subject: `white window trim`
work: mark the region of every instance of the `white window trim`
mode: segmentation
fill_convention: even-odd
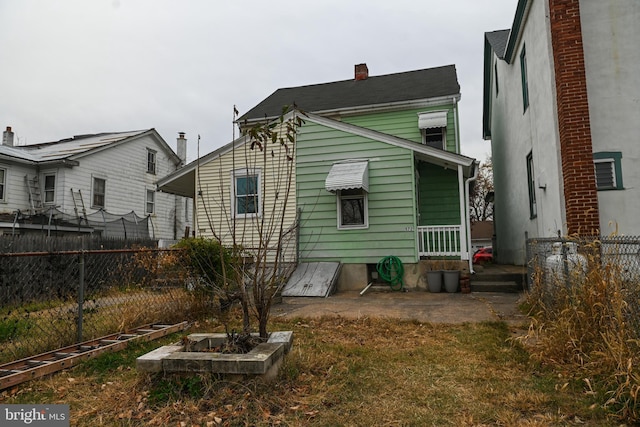
[[[42,200],[43,204],[48,206],[55,205],[56,201],[57,183],[57,172],[42,172],[42,192],[43,198]],[[47,193],[46,184],[46,179],[49,175],[54,177],[53,200],[49,201],[46,200]]]
[[[369,229],[368,214],[368,192],[363,190],[362,191],[362,195],[349,195],[344,197],[348,199],[354,198],[358,198],[362,197],[364,201],[364,223],[355,225],[345,225],[341,224],[342,217],[341,206],[341,201],[343,198],[342,194],[342,190],[338,190],[336,199],[337,201],[337,228],[340,230],[365,229]]]
[[[8,175],[9,173],[8,168],[4,167],[0,167],[0,170],[4,171],[4,181],[0,184],[3,185],[3,190],[2,195],[0,198],[0,203],[7,203],[7,196],[8,188],[7,184],[8,180]]]
[[[154,189],[150,188],[146,188],[145,191],[145,206],[144,208],[145,214],[151,215],[155,215],[156,211],[156,192]],[[149,207],[149,203],[151,203],[152,208],[151,212],[149,212],[148,207]],[[152,196],[153,200],[149,201],[149,195],[152,194]]]
[[[602,187],[598,185],[597,174],[596,175],[596,188],[599,190],[606,190],[617,189],[618,185],[616,177],[616,162],[614,158],[603,158],[599,159],[594,159],[594,169],[596,163],[609,163],[610,167],[613,183],[612,187]]]
[[[429,145],[428,145],[426,135],[427,137],[427,132],[431,129],[437,129],[441,131],[442,136],[440,149],[445,150],[446,148],[446,127],[443,127],[439,128],[429,128],[421,129],[422,140],[422,144],[424,145],[431,146]],[[431,148],[435,148],[437,147],[433,147]]]
[[[147,173],[155,175],[157,174],[157,151],[147,148]],[[153,153],[153,163],[152,161],[153,166],[153,170],[149,169],[150,162],[149,161],[149,155]]]
[[[91,208],[94,209],[101,209],[106,210],[106,205],[107,183],[107,178],[103,176],[92,175],[91,180]],[[99,179],[104,181],[104,191],[103,195],[104,199],[103,206],[99,206],[94,204],[95,186],[95,179]]]
[[[238,169],[231,171],[230,182],[231,206],[232,218],[250,218],[261,217],[262,213],[261,208],[263,195],[261,194],[262,188],[262,172],[260,168],[248,169]],[[257,175],[257,213],[239,214],[236,211],[236,200],[237,196],[236,191],[236,178],[237,178]]]

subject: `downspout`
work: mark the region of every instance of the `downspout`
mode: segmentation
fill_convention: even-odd
[[[457,104],[458,100],[455,96],[451,99],[453,100],[454,124],[454,131],[455,139],[456,153],[460,155],[460,145],[458,133],[458,124],[457,115],[458,117],[457,108]]]
[[[475,271],[473,269],[473,262],[472,257],[470,253],[471,243],[471,234],[469,205],[470,185],[471,182],[476,180],[478,176],[479,170],[479,162],[474,161],[473,166],[473,174],[466,180],[465,185],[465,199],[467,204],[466,215],[467,231],[468,229],[467,238],[467,247],[470,255],[468,260],[469,266],[469,270],[470,274],[475,274]]]

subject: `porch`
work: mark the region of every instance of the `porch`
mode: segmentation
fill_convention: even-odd
[[[466,239],[466,233],[462,225],[441,225],[437,226],[417,226],[418,240],[418,254],[420,258],[427,257],[454,257],[463,260],[468,260],[471,255],[469,251]]]

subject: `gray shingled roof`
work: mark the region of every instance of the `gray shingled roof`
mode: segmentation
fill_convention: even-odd
[[[506,29],[504,30],[499,30],[491,32],[486,32],[485,36],[492,48],[496,53],[499,59],[504,59],[505,50],[506,48],[510,32],[510,29]]]
[[[440,67],[392,74],[377,76],[370,76],[366,79],[357,81],[353,79],[328,83],[279,89],[242,116],[238,121],[276,117],[281,114],[283,106],[296,104],[301,110],[311,112],[319,112],[339,109],[425,99],[460,94],[460,89],[454,64]]]

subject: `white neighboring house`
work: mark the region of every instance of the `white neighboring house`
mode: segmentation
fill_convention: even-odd
[[[184,197],[158,192],[155,185],[158,179],[175,171],[184,165],[186,157],[186,140],[183,133],[178,134],[178,156],[155,129],[136,131],[82,135],[54,142],[18,146],[14,145],[14,134],[9,126],[3,133],[3,141],[0,147],[0,234],[23,234],[34,232],[51,234],[96,233],[113,237],[146,237],[172,240],[181,238],[191,226],[191,200]]]

